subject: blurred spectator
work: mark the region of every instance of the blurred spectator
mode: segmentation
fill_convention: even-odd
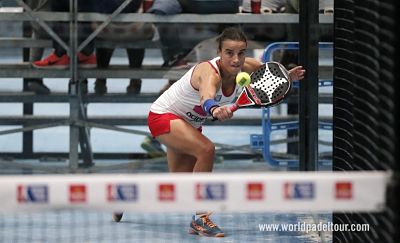
[[[298,13],[299,9],[299,0],[261,0],[261,13],[267,14],[270,13],[281,13],[285,12],[294,13]],[[333,13],[333,0],[319,0],[319,12],[322,13],[328,14]],[[242,12],[245,13],[251,13],[251,0],[242,0]]]
[[[64,69],[68,68],[69,64],[69,57],[65,49],[57,42],[53,41],[54,52],[42,60],[33,62],[32,65],[37,68],[46,69]],[[81,52],[77,53],[78,59],[78,63],[79,67],[90,68],[94,68],[96,65],[96,58],[94,54],[94,45],[92,41],[89,44],[85,46]],[[61,12],[65,12],[69,11],[69,0],[59,0],[55,1],[51,1],[50,8],[52,11]],[[88,36],[91,32],[90,25],[84,23],[78,25],[78,43],[83,42]],[[66,43],[68,43],[69,37],[69,28],[67,28],[65,24],[56,24],[53,29],[55,33],[59,34]],[[92,1],[78,1],[78,12],[89,12],[93,11],[93,6]]]
[[[185,55],[191,48],[185,48],[182,39],[182,32],[185,26],[174,24],[168,23],[163,24],[156,24],[157,30],[159,35],[160,43],[163,45],[161,50],[164,61],[163,67],[169,67],[173,66],[175,62]],[[182,8],[180,4],[177,0],[155,0],[151,8],[147,10],[147,13],[150,13],[158,15],[171,15],[178,14],[182,12]]]
[[[287,0],[261,0],[261,13],[265,14],[274,13],[281,13],[285,12],[287,3]],[[245,13],[251,13],[251,0],[243,0],[242,5],[242,12]]]
[[[132,42],[140,40],[151,40],[154,35],[153,25],[148,23],[120,23],[111,22],[97,37],[97,39],[115,42]],[[126,49],[130,67],[135,68],[140,68],[144,59],[145,49],[143,48],[138,49],[134,48],[128,48]],[[96,2],[95,9],[96,12],[105,13],[113,13],[125,0],[101,0]],[[97,66],[100,68],[108,68],[114,49],[112,48],[103,48],[96,48],[97,62]],[[127,94],[140,94],[142,80],[132,78],[126,89]],[[94,90],[96,94],[102,95],[107,93],[106,78],[96,78]],[[137,0],[130,3],[123,9],[122,13],[134,13],[139,11],[143,0]],[[93,23],[94,28],[98,26],[98,23]]]
[[[286,39],[287,35],[287,29],[286,24],[279,24],[273,23],[275,24],[262,23],[264,24],[243,24],[242,28],[249,40],[254,40],[264,42],[278,41],[282,41]],[[261,14],[265,14],[282,13],[286,12],[286,0],[261,0]],[[246,13],[251,14],[251,0],[243,0],[241,9],[242,13]]]
[[[183,58],[200,42],[218,35],[220,31],[220,26],[216,24],[193,24],[189,25],[185,24],[177,24],[165,23],[165,24],[156,24],[160,42],[162,45],[162,55],[164,60],[163,67],[173,67],[181,64]],[[196,5],[196,2],[202,2],[195,0],[154,0],[154,5],[146,12],[158,15],[169,15],[178,14],[182,12],[193,12],[193,6],[204,7],[201,5]],[[164,87],[161,88],[159,95],[167,89],[176,81],[174,80],[169,80]],[[195,9],[200,13],[206,11],[199,8]],[[210,5],[204,5],[207,9],[215,6],[209,4]],[[217,8],[213,10],[218,12],[222,11]],[[216,3],[222,1],[214,1]],[[191,9],[187,6],[192,6]]]
[[[29,90],[36,92],[38,94],[50,94],[50,89],[43,83],[43,79],[29,79],[27,84]],[[25,0],[26,4],[34,11],[51,11],[51,5],[50,0]],[[41,39],[50,39],[50,37],[45,30],[40,27],[36,22],[32,21],[31,23],[32,29],[32,39],[36,40]],[[29,55],[29,62],[32,63],[37,61],[41,59],[43,55],[44,48],[30,48]],[[52,26],[51,22],[48,22],[48,26]]]

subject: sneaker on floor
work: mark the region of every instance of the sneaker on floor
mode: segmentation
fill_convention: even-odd
[[[162,148],[161,143],[157,140],[153,138],[150,136],[146,136],[142,143],[141,142],[141,147],[146,151],[148,152],[149,157],[153,158],[165,156],[166,154]]]
[[[210,220],[209,215],[210,217],[210,213],[200,216],[197,220],[193,214],[192,220],[190,224],[190,228],[189,233],[192,234],[197,234],[212,237],[223,237],[225,236],[222,230]]]
[[[122,218],[123,214],[124,213],[118,213],[120,212],[116,213],[113,213],[113,217],[112,215],[114,221],[116,222],[120,222]]]
[[[40,69],[64,69],[68,68],[70,60],[68,56],[65,54],[60,57],[58,57],[53,51],[53,53],[41,60],[33,62],[32,65],[34,67]]]
[[[96,68],[97,63],[96,59],[96,55],[94,54],[86,55],[82,53],[78,53],[78,67],[83,68]]]
[[[50,91],[48,87],[41,82],[31,81],[32,82],[28,82],[28,89],[36,93],[37,94],[47,95],[50,94]]]

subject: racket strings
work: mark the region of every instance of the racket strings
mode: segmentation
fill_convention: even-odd
[[[266,65],[255,72],[252,76],[252,82],[250,86],[253,88],[257,95],[260,99],[262,103],[274,103],[285,95],[290,87],[289,81],[287,79],[280,68],[277,63],[268,63],[268,66]]]

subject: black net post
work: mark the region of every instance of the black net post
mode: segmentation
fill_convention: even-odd
[[[300,63],[306,70],[305,77],[300,84],[300,102],[299,125],[300,130],[299,141],[300,154],[299,169],[303,171],[313,171],[318,170],[318,39],[319,41],[318,26],[319,22],[318,15],[319,3],[316,1],[302,0],[300,3],[299,23],[300,33]]]

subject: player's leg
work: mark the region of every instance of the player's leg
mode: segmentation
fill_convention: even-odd
[[[159,136],[158,139],[167,146],[167,154],[168,164],[171,172],[208,172],[212,171],[215,152],[215,145],[199,131],[183,120],[178,119],[170,121],[170,132]],[[191,219],[189,233],[194,234],[199,234],[214,237],[223,237],[224,233],[217,225],[213,223],[209,217],[210,213],[197,212]]]
[[[193,172],[194,167],[196,163],[196,159],[194,156],[182,153],[179,151],[175,150],[171,148],[167,148],[167,155],[168,167],[170,172]]]
[[[170,132],[157,137],[169,149],[182,153],[190,155],[196,158],[196,162],[192,172],[211,172],[213,167],[214,158],[215,152],[215,145],[206,137],[200,132],[185,121],[181,119],[170,120]]]

